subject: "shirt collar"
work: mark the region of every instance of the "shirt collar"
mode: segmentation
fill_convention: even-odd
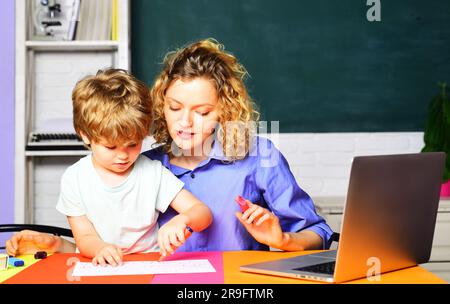
[[[229,158],[224,155],[222,145],[219,140],[214,140],[212,148],[208,157],[208,158],[201,162],[196,168],[202,167],[209,163],[211,159],[215,159],[221,161],[225,161],[225,162],[229,161]],[[172,173],[178,177],[179,177],[191,171],[190,169],[179,167],[170,163],[170,161],[168,153],[164,153],[162,158],[162,162],[165,167],[169,169]]]
[[[229,161],[229,159],[223,152],[223,147],[219,140],[215,139],[213,143],[213,145],[209,155],[208,159],[212,159],[211,158],[223,161]]]

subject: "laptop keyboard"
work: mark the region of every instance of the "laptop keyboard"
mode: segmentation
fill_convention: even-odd
[[[310,272],[315,273],[334,274],[335,265],[335,261],[331,261],[333,262],[329,262],[315,265],[304,267],[297,268],[293,269],[293,270]]]

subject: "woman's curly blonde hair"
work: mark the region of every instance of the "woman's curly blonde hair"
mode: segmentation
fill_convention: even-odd
[[[213,39],[209,38],[191,44],[185,47],[169,53],[165,56],[162,70],[156,79],[151,90],[151,94],[154,105],[153,121],[152,125],[153,135],[157,144],[162,144],[166,152],[171,153],[172,138],[170,136],[164,114],[165,94],[172,82],[179,79],[189,80],[201,77],[211,80],[215,85],[218,95],[218,101],[219,125],[217,129],[217,139],[222,145],[224,155],[231,161],[244,158],[248,153],[254,133],[256,123],[259,119],[259,115],[252,100],[247,91],[244,80],[248,74],[246,70],[233,55],[224,50],[224,46]]]

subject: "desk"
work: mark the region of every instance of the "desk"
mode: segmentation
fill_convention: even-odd
[[[321,284],[324,283],[258,274],[246,273],[239,270],[240,265],[296,256],[319,251],[287,252],[245,251],[231,251],[229,252],[217,252],[209,253],[215,260],[211,262],[217,271],[216,278],[203,279],[206,274],[182,275],[149,275],[102,277],[83,277],[78,281],[72,279],[68,280],[71,268],[75,259],[82,261],[89,261],[78,254],[55,254],[47,258],[25,266],[22,270],[2,282],[7,284],[24,283],[76,284],[83,283],[138,283],[142,284],[175,282],[188,284],[197,283],[254,284]],[[445,284],[446,282],[420,266],[409,268],[388,273],[381,275],[381,281],[370,282],[365,278],[352,281],[346,283],[365,284],[382,283],[394,284],[398,283],[417,284]],[[133,261],[142,260],[153,261],[159,258],[159,253],[148,253],[146,254],[136,254],[125,256],[124,261]],[[206,253],[177,253],[179,258],[188,259],[196,259]]]

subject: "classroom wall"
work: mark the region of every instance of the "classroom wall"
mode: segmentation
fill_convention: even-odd
[[[15,28],[15,7],[14,0],[3,0],[0,12],[0,35],[1,39],[0,56],[0,131],[0,140],[1,144],[0,153],[0,159],[2,162],[0,173],[0,224],[8,223],[12,223],[14,219],[14,149],[15,145],[14,136],[14,98],[15,84],[14,80]],[[7,236],[0,234],[0,244],[4,244],[4,241]]]

